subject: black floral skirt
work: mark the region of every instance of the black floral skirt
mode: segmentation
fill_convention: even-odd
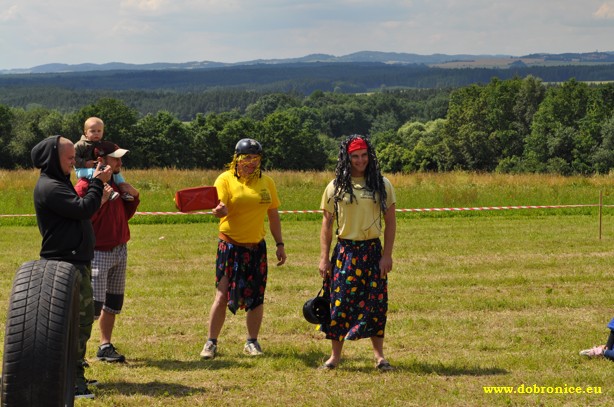
[[[238,309],[252,310],[263,304],[268,272],[266,243],[264,239],[254,248],[250,248],[232,244],[220,239],[218,243],[218,248],[216,258],[216,287],[225,275],[228,279],[229,285],[227,297],[228,301],[228,308],[234,315]]]
[[[382,250],[381,241],[377,239],[362,241],[353,241],[340,239],[334,248],[331,260],[332,266],[332,275],[327,278],[324,283],[325,295],[329,295],[331,306],[331,320],[330,325],[321,325],[320,330],[326,334],[326,338],[340,341],[361,339],[375,336],[383,338],[386,324],[388,304],[387,287],[387,279],[380,276],[379,263]]]

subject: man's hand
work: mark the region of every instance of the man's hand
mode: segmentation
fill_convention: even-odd
[[[393,263],[392,258],[393,257],[384,255],[380,258],[379,264],[381,276],[382,278],[386,278],[388,274],[392,271],[392,267]]]
[[[213,215],[219,218],[221,218],[228,215],[228,209],[224,203],[220,201],[218,205],[212,210]]]
[[[282,265],[286,262],[287,256],[285,252],[285,249],[283,245],[279,245],[281,246],[277,246],[276,252],[276,256],[278,261],[277,266],[281,266]]]
[[[330,261],[326,258],[320,260],[318,268],[320,275],[323,279],[327,277],[330,273],[332,269],[332,265]]]
[[[131,195],[135,198],[139,196],[139,191],[130,184],[125,182],[120,184],[119,183],[118,187],[122,193],[127,193]]]
[[[102,198],[101,202],[101,206],[107,202],[110,198],[111,195],[113,191],[113,189],[109,184],[105,183],[104,185]]]
[[[110,166],[102,164],[102,162],[99,162],[98,165],[95,170],[93,176],[93,178],[97,178],[101,180],[103,183],[107,183],[111,178],[113,174]]]

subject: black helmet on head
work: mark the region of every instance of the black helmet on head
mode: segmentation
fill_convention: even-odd
[[[235,147],[235,154],[257,154],[262,155],[262,148],[261,144],[257,141],[253,139],[247,138],[239,140]]]

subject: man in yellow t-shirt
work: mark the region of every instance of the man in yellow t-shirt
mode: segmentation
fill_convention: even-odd
[[[217,340],[225,320],[227,307],[234,315],[238,309],[246,309],[247,340],[243,352],[253,357],[264,354],[257,339],[263,317],[264,299],[268,273],[267,251],[264,224],[267,217],[270,231],[276,243],[276,253],[278,267],[286,262],[286,256],[278,210],[280,203],[274,181],[261,171],[262,147],[255,139],[242,139],[236,144],[234,156],[229,168],[216,179],[215,184],[220,202],[213,210],[213,214],[220,219],[216,261],[216,295],[210,311],[208,338],[200,354],[203,359],[213,359],[217,354]]]
[[[280,205],[274,181],[268,176],[264,174],[252,180],[246,185],[245,181],[238,178],[230,171],[226,171],[219,176],[215,182],[219,200],[224,203],[228,209],[228,214],[220,219],[219,231],[238,242],[247,243],[258,243],[265,237],[264,221],[269,209],[277,209]]]
[[[378,195],[369,190],[365,183],[365,177],[357,178],[352,177],[351,181],[353,185],[353,189],[356,199],[350,199],[349,194],[345,194],[342,199],[336,205],[343,205],[343,210],[335,211],[335,204],[334,197],[335,189],[334,180],[328,184],[322,197],[320,208],[332,214],[336,214],[339,227],[337,231],[337,237],[341,239],[362,241],[379,238],[382,232],[382,214]],[[394,190],[390,182],[387,178],[383,177],[383,180],[387,198],[386,201],[388,206],[396,203],[396,198]]]
[[[331,342],[331,355],[320,368],[330,370],[338,366],[345,341],[366,338],[371,339],[377,370],[388,371],[393,369],[384,356],[383,347],[388,308],[387,275],[392,269],[392,253],[396,231],[395,205],[396,201],[395,192],[389,180],[383,177],[379,169],[375,152],[368,139],[358,135],[352,135],[340,143],[339,158],[335,172],[336,178],[328,184],[321,201],[323,216],[320,238],[320,253],[319,272],[324,281],[324,296],[330,300],[330,321],[322,321],[320,329]],[[330,253],[335,219],[337,226],[337,239],[332,255]],[[379,239],[383,232],[384,244]]]

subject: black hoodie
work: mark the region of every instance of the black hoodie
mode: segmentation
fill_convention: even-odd
[[[39,230],[42,236],[41,258],[53,260],[60,260],[75,264],[89,264],[93,258],[95,237],[90,218],[100,208],[103,188],[103,183],[97,179],[92,180],[85,196],[81,199],[77,194],[70,180],[70,175],[65,175],[60,167],[59,148],[59,140],[61,136],[52,136],[40,142],[32,149],[31,155],[34,166],[40,169],[40,175],[34,190],[34,202]]]

